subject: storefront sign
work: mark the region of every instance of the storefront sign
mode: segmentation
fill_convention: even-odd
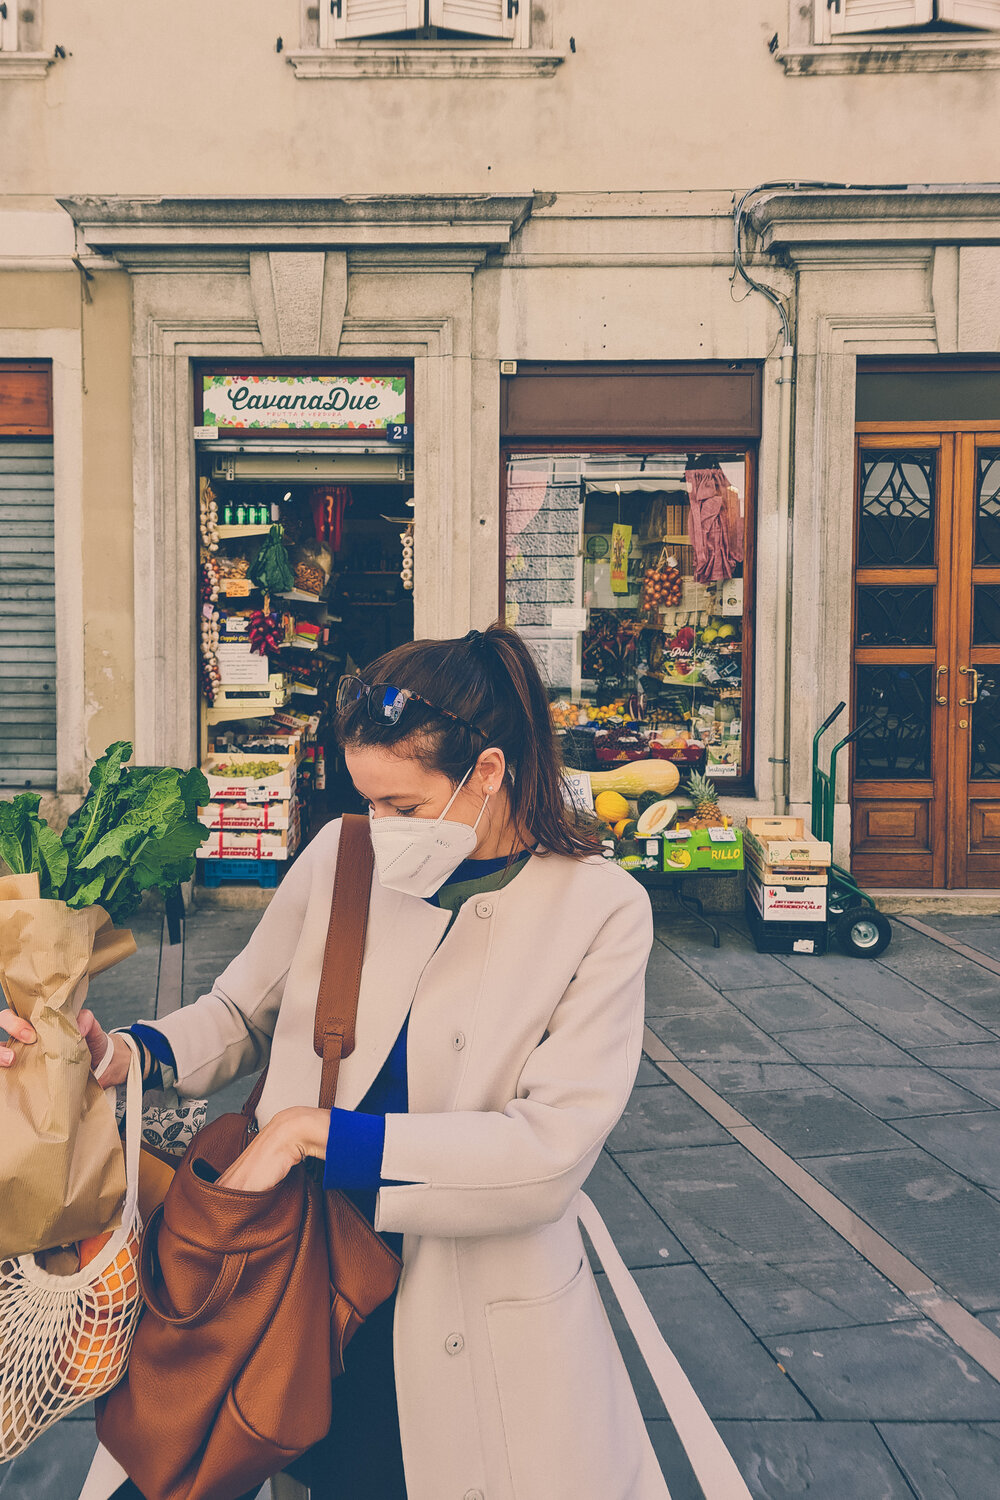
[[[202,376],[202,427],[220,430],[258,431],[320,430],[328,432],[384,433],[407,424],[405,375],[312,375],[206,374]]]
[[[628,562],[631,543],[632,526],[614,523],[612,531],[610,579],[612,593],[628,594]]]

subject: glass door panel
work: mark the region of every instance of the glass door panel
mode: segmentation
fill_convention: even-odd
[[[939,639],[948,637],[948,570],[938,565],[948,555],[951,447],[937,435],[913,437],[877,434],[859,439],[854,632],[854,725],[871,721],[854,748],[852,809],[854,869],[861,880],[876,887],[930,885],[944,879],[945,847],[940,825],[946,790],[946,750],[941,719],[946,671],[940,671]]]

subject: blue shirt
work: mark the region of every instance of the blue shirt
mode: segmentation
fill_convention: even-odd
[[[331,1109],[324,1170],[324,1187],[346,1191],[369,1220],[374,1220],[375,1196],[379,1187],[388,1183],[381,1176],[386,1114],[408,1112],[407,1061],[408,1016],[387,1058],[357,1110]],[[506,856],[495,859],[464,861],[427,901],[452,910],[452,923],[464,899],[485,889],[496,889],[508,883],[527,863],[527,853],[510,862]],[[165,1036],[153,1026],[138,1023],[129,1028],[144,1043],[155,1058],[177,1070],[173,1052]]]

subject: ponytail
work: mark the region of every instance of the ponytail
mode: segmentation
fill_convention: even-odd
[[[596,836],[577,817],[564,797],[561,759],[552,726],[546,690],[531,652],[518,633],[497,621],[484,632],[473,630],[460,639],[411,641],[383,655],[360,674],[367,683],[385,682],[417,693],[466,722],[450,719],[413,699],[395,725],[372,721],[360,699],[338,714],[337,731],[342,745],[397,746],[412,741],[410,752],[424,764],[457,783],[488,745],[502,749],[512,776],[508,790],[513,822],[520,838],[545,852],[580,858],[600,851]]]

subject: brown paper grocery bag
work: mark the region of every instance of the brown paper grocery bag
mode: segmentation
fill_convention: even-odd
[[[12,1043],[17,1055],[14,1065],[0,1077],[0,1139],[3,1143],[3,1165],[0,1171],[0,1256],[31,1253],[98,1234],[118,1225],[125,1191],[124,1163],[111,1102],[92,1077],[89,1051],[75,1020],[86,999],[90,974],[100,972],[136,950],[131,933],[114,929],[106,912],[97,906],[74,911],[60,901],[39,899],[38,875],[0,877],[0,981],[8,1006],[36,1029],[35,1044]]]

